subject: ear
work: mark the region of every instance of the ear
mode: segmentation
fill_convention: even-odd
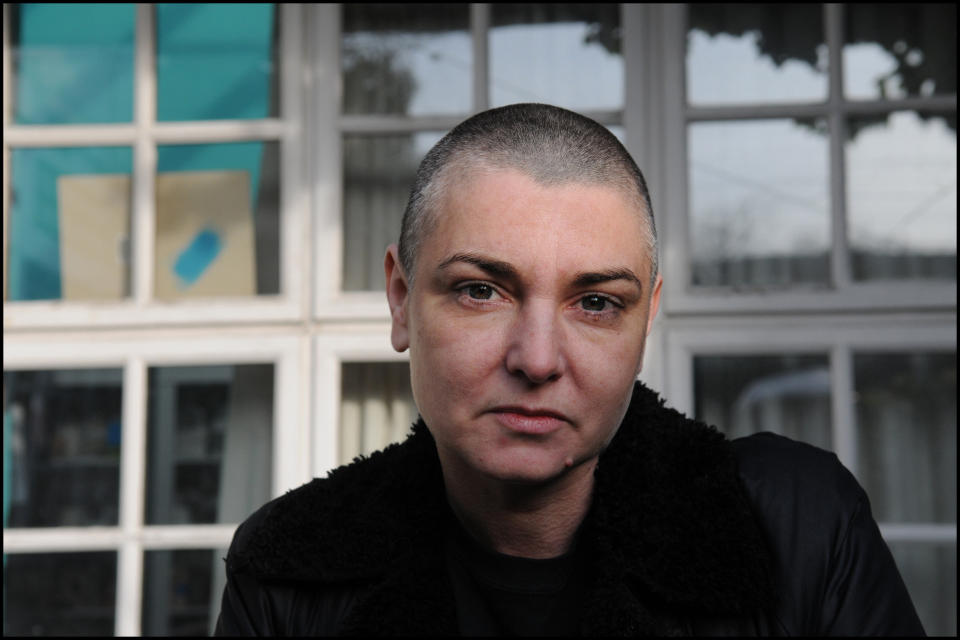
[[[649,311],[647,323],[646,334],[648,337],[651,332],[653,327],[654,321],[659,309],[661,296],[662,284],[662,276],[658,274],[651,294]]]
[[[407,321],[407,306],[409,287],[407,277],[399,260],[397,244],[391,244],[387,249],[384,261],[384,265],[387,297],[391,315],[392,326],[391,331],[391,342],[394,349],[399,352],[405,351],[409,346],[409,333]]]

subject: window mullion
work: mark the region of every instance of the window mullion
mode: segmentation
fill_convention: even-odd
[[[489,103],[489,44],[490,4],[474,3],[470,5],[470,22],[474,65],[473,72],[473,108],[476,113],[488,109]]]
[[[336,297],[342,278],[342,185],[340,107],[343,81],[340,69],[341,7],[336,4],[318,4],[311,6],[309,50],[310,104],[311,143],[308,182],[311,186],[313,227],[313,311],[316,315]]]
[[[260,119],[256,120],[230,120],[183,122],[162,122],[154,124],[152,134],[154,142],[161,144],[190,144],[257,140],[270,141],[289,135],[287,123],[279,119]]]
[[[832,226],[831,274],[834,286],[838,289],[847,289],[851,284],[850,266],[846,221],[846,194],[844,148],[846,137],[846,122],[843,107],[843,17],[841,4],[824,4],[824,19],[829,60],[828,67],[829,71],[828,128],[829,135],[830,203]]]
[[[146,405],[147,401],[146,364],[142,357],[135,357],[127,362],[124,369],[121,431],[120,524],[124,539],[119,551],[117,565],[116,634],[120,636],[140,635],[141,591],[143,568],[143,555],[140,538],[143,529],[146,440]]]
[[[309,317],[309,308],[305,303],[312,298],[305,290],[303,274],[310,272],[309,242],[301,242],[301,238],[309,238],[311,217],[308,213],[308,206],[306,177],[309,173],[307,155],[304,148],[311,138],[306,134],[304,118],[304,100],[311,81],[304,72],[303,60],[304,52],[302,36],[308,9],[300,4],[278,5],[281,38],[279,80],[280,112],[283,128],[280,150],[279,205],[280,292],[285,298],[296,300],[300,318]]]
[[[155,13],[153,5],[137,4],[135,51],[135,122],[137,134],[134,155],[134,172],[132,184],[133,202],[129,254],[131,294],[139,308],[148,305],[151,299],[154,274],[155,194],[156,148],[151,135],[156,116],[156,90],[154,24]]]
[[[829,103],[788,103],[784,104],[753,104],[702,106],[695,106],[687,105],[684,110],[688,122],[705,121],[774,119],[787,118],[816,118],[829,114]]]
[[[886,523],[882,522],[878,524],[881,534],[887,543],[900,541],[934,543],[957,543],[957,527],[955,523]]]
[[[654,28],[659,30],[658,60],[662,61],[656,76],[662,80],[648,91],[663,93],[660,100],[662,120],[659,124],[662,133],[663,151],[660,205],[654,192],[653,201],[658,230],[661,271],[667,274],[662,308],[663,320],[668,322],[676,300],[686,297],[690,279],[690,261],[688,187],[688,151],[687,146],[685,48],[687,23],[686,6],[669,4],[660,7]]]
[[[855,409],[856,395],[854,387],[851,350],[847,344],[831,348],[831,391],[833,434],[833,449],[840,460],[854,476],[858,475],[858,462]]]

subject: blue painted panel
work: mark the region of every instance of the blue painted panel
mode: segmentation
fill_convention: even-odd
[[[30,3],[19,6],[20,28],[16,59],[16,82],[14,119],[17,124],[57,124],[131,122],[133,115],[133,76],[135,8],[134,4]]]
[[[18,124],[49,124],[131,121],[132,117],[134,4],[20,4],[15,117]],[[245,118],[261,118],[269,116],[274,23],[273,4],[157,4],[158,116],[159,120]],[[8,271],[10,300],[40,300],[61,298],[56,180],[59,175],[76,174],[132,173],[132,155],[129,149],[89,148],[81,149],[13,149],[12,154],[12,198]],[[158,148],[158,171],[243,170],[250,172],[251,206],[256,208],[263,142],[170,146]]]

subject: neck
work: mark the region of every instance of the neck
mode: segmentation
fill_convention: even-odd
[[[503,554],[528,558],[550,558],[562,555],[573,547],[577,530],[590,508],[596,458],[571,469],[561,477],[544,483],[532,484],[509,482],[483,477],[465,478],[445,465],[443,469],[448,500],[453,511],[462,525],[481,545]]]

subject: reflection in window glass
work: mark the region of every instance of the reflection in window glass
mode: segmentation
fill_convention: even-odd
[[[279,142],[240,142],[220,144],[159,146],[158,151],[158,174],[156,184],[156,209],[155,296],[159,299],[190,297],[252,296],[279,293]]]
[[[956,353],[875,354],[862,353],[854,355],[854,380],[856,395],[857,438],[861,481],[869,496],[877,519],[886,522],[956,522],[956,427]]]
[[[398,241],[402,218],[419,163],[433,145],[442,137],[442,133],[427,132],[414,134],[376,136],[358,135],[345,135],[343,142],[344,184],[343,189],[344,277],[343,290],[383,290],[385,286],[383,260],[387,245]]]
[[[15,77],[12,93],[15,124],[66,124],[131,122],[133,113],[133,77],[135,5],[128,3],[107,4],[91,3],[56,4],[52,3],[11,3],[10,14],[13,65]]]
[[[131,203],[130,176],[132,172],[132,150],[127,147],[89,147],[85,148],[29,148],[12,150],[11,184],[12,188],[8,268],[8,295],[10,300],[115,300],[128,296],[130,268],[128,246]]]
[[[4,371],[4,527],[110,526],[118,524],[119,464],[121,439],[122,371],[118,369],[79,369],[44,371]]]
[[[732,439],[763,431],[769,431],[825,449],[832,449],[831,380],[827,355],[788,355],[784,356],[695,356],[694,361],[695,418],[718,428]]]
[[[409,364],[405,362],[385,363],[346,363],[342,365],[342,398],[339,460],[341,464],[349,463],[358,455],[368,455],[394,442],[401,442],[406,436],[418,416],[410,385]]]
[[[115,621],[116,571],[117,557],[115,552],[87,552],[81,553],[13,554],[5,555],[4,579],[4,636],[76,636],[109,637],[114,635]]]
[[[465,113],[470,110],[473,66],[471,37],[469,31],[469,6],[465,4],[431,4],[427,5],[350,3],[342,5],[343,23],[341,45],[341,58],[343,78],[343,112],[350,114],[390,114],[419,115]]]
[[[852,271],[856,280],[918,278],[956,280],[957,230],[957,167],[956,122],[935,114],[912,111],[900,111],[872,118],[852,118],[850,122],[851,138],[846,141],[846,166],[849,240],[851,247]]]
[[[956,3],[851,3],[845,5],[843,62],[844,68],[844,94],[850,99],[895,99],[916,96],[951,95],[956,93],[957,30]]]
[[[611,125],[606,127],[620,142],[622,144],[626,146],[626,139],[625,130],[623,126],[619,125]]]
[[[624,70],[621,50],[620,5],[595,3],[569,4],[494,3],[491,7],[489,90],[491,107],[521,102],[544,102],[574,110],[619,109],[623,107]]]
[[[157,119],[161,121],[264,118],[277,115],[276,23],[274,5],[269,3],[232,4],[226,3],[165,3],[156,5]]]
[[[931,637],[941,636],[952,637],[957,636],[957,574],[956,543],[898,542],[888,543],[895,560],[927,635]]]
[[[154,367],[149,370],[146,518],[148,524],[203,524],[240,522],[256,508],[270,499],[272,472],[273,395],[274,385],[273,365]]]
[[[824,40],[823,10],[820,4],[714,4],[688,4],[688,26],[686,68],[688,102],[695,105],[712,104],[805,102],[824,101],[827,96],[827,47]]]
[[[803,283],[825,284],[829,282],[830,213],[828,191],[828,146],[823,121],[762,120],[757,121],[690,124],[688,130],[690,235],[692,284],[741,288],[786,286]]]
[[[201,637],[212,635],[220,609],[225,577],[224,559],[227,549],[187,549],[181,550],[158,550],[148,551],[144,553],[143,598],[141,632],[145,636],[178,636]]]

